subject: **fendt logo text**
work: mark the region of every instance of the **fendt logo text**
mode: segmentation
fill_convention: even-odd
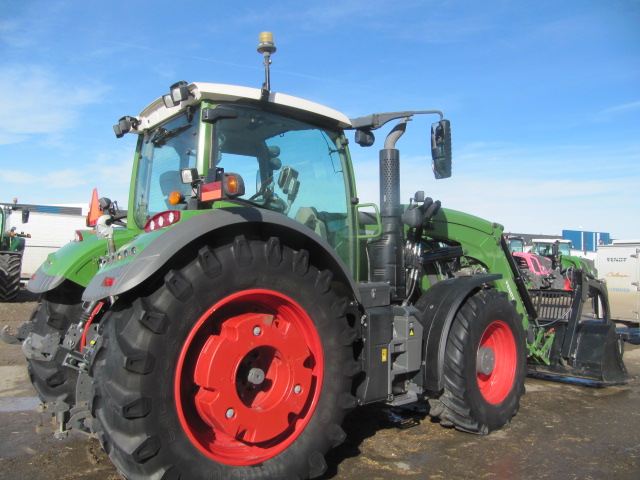
[[[610,262],[624,262],[628,259],[624,257],[620,258],[609,258],[608,256],[607,261]]]

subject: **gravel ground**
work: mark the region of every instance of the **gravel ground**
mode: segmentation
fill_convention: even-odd
[[[348,435],[347,442],[328,454],[329,470],[323,479],[347,480],[434,479],[465,479],[474,478],[508,480],[539,479],[604,479],[637,480],[640,469],[640,347],[628,345],[624,360],[632,377],[627,385],[598,389],[528,378],[520,411],[509,427],[485,437],[471,435],[444,428],[430,420],[425,407],[393,408],[377,405],[359,408],[347,417],[344,427]],[[0,479],[63,479],[114,480],[120,477],[96,441],[75,433],[59,441],[52,436],[34,433],[40,415],[33,410],[37,402],[26,372],[26,363],[19,346],[0,343]],[[0,327],[8,323],[14,331],[21,322],[28,319],[36,304],[36,297],[23,290],[17,302],[0,304]]]

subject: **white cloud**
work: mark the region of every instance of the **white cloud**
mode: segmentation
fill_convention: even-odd
[[[33,46],[35,42],[34,38],[30,35],[24,35],[24,26],[19,22],[14,19],[9,20],[5,19],[0,21],[0,43],[4,44],[11,49],[18,49]]]
[[[640,101],[637,101],[619,105],[617,105],[607,108],[604,112],[605,114],[618,113],[626,112],[631,111],[640,110]]]
[[[638,144],[634,141],[608,149],[598,145],[574,146],[570,145],[518,146],[498,142],[466,145],[455,154],[452,179],[436,180],[432,177],[430,157],[421,155],[401,155],[401,201],[406,203],[417,190],[424,190],[426,195],[441,201],[444,207],[463,211],[504,225],[507,231],[526,233],[561,234],[562,229],[579,229],[609,232],[616,238],[628,238],[640,236],[635,208],[640,202],[640,192],[637,187],[640,177],[637,165],[640,160]],[[372,150],[364,159],[365,153],[353,148],[354,165],[360,202],[379,202],[378,165]]]
[[[48,186],[52,188],[68,188],[86,184],[87,182],[86,167],[82,168],[75,168],[60,170],[56,170],[48,173],[45,178]]]
[[[79,86],[66,81],[49,68],[33,65],[0,66],[0,84],[4,87],[5,94],[0,105],[0,132],[0,144],[9,144],[24,141],[32,135],[44,135],[53,134],[71,129],[77,124],[82,108],[89,104],[99,102],[105,89],[98,87]]]
[[[33,183],[36,179],[36,177],[33,173],[24,171],[14,170],[0,170],[0,180],[4,182],[10,183],[21,184],[29,184]]]

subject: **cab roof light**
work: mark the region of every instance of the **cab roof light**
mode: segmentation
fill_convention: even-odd
[[[124,136],[124,134],[129,133],[132,129],[136,129],[139,126],[140,122],[137,118],[129,116],[124,116],[119,120],[117,124],[113,126],[114,132],[117,138],[120,138]]]
[[[170,108],[174,107],[180,104],[180,102],[189,99],[189,94],[188,83],[184,81],[180,81],[171,85],[169,94],[163,96],[163,100],[165,107]]]
[[[262,86],[261,93],[261,101],[268,101],[270,93],[270,72],[271,56],[277,50],[273,40],[273,34],[270,32],[261,32],[259,38],[259,46],[258,44],[257,52],[263,55],[264,60],[263,64],[265,68],[265,81]]]

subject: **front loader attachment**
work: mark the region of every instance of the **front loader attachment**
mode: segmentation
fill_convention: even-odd
[[[580,270],[575,270],[572,290],[534,290],[529,292],[538,313],[538,323],[545,336],[552,339],[548,362],[529,362],[530,375],[561,381],[570,381],[592,386],[603,386],[621,384],[627,382],[628,374],[622,359],[624,340],[616,331],[616,325],[611,321],[606,288],[603,284]]]

